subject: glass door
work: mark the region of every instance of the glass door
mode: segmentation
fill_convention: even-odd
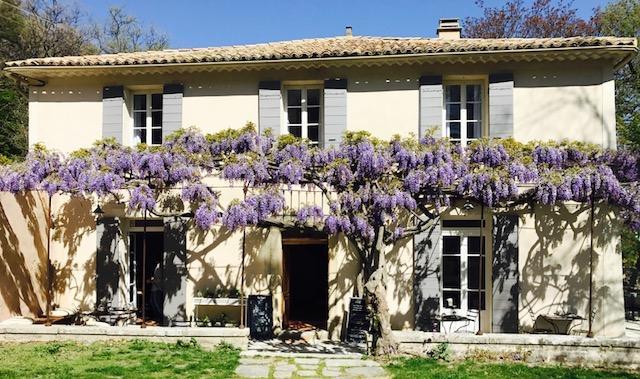
[[[480,241],[479,230],[444,230],[442,240],[442,259],[441,304],[442,314],[441,331],[446,333],[461,332],[467,332],[472,333],[478,330],[478,316],[479,310],[486,310],[486,288],[485,278],[486,260],[484,244]],[[481,238],[485,243],[485,237]]]

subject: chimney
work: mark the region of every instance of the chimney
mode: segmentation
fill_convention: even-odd
[[[458,18],[441,18],[439,21],[439,25],[437,31],[438,38],[443,39],[461,39],[461,31],[462,29]]]
[[[354,36],[353,35],[353,31],[352,26],[346,26],[345,29],[345,36],[350,37]]]

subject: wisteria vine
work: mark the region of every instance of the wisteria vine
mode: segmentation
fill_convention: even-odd
[[[114,200],[127,204],[129,211],[146,210],[154,214],[163,214],[161,196],[174,192],[183,201],[185,210],[193,211],[195,224],[203,230],[222,225],[231,230],[266,223],[275,218],[288,220],[299,227],[316,227],[331,233],[342,232],[370,244],[383,229],[385,239],[396,240],[415,232],[415,218],[405,216],[437,212],[458,199],[472,200],[490,207],[507,206],[514,201],[548,205],[568,201],[585,203],[604,202],[619,207],[626,224],[640,230],[640,158],[630,152],[606,150],[593,145],[571,142],[519,143],[511,139],[476,141],[464,148],[447,140],[428,137],[421,139],[396,137],[389,141],[378,140],[365,132],[348,132],[340,146],[322,149],[290,136],[275,138],[257,133],[252,124],[242,128],[204,135],[194,128],[184,129],[174,134],[161,146],[126,147],[109,140],[98,141],[92,147],[64,155],[36,145],[23,162],[0,166],[0,191],[15,193],[34,190],[83,196],[94,196],[101,201]],[[287,207],[283,192],[293,186],[309,186],[326,196],[326,208],[310,203],[293,210]],[[223,204],[220,191],[210,184],[213,179],[242,187],[243,196]]]

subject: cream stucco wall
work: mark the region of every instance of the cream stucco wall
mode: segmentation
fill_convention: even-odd
[[[535,140],[556,140],[567,139],[594,143],[609,148],[616,148],[614,90],[612,71],[601,67],[583,67],[577,68],[570,65],[542,68],[536,66],[515,72],[514,105],[514,139],[525,142]]]
[[[347,130],[366,130],[379,137],[388,138],[395,134],[408,135],[418,133],[419,113],[419,79],[421,75],[437,73],[442,74],[445,81],[469,78],[486,80],[489,73],[510,71],[514,73],[514,137],[520,141],[569,139],[595,143],[607,147],[616,147],[613,73],[610,63],[595,61],[590,63],[559,63],[482,65],[438,65],[361,68],[326,68],[314,70],[273,70],[250,72],[206,72],[191,74],[72,78],[51,78],[44,87],[31,87],[29,143],[43,142],[50,147],[66,152],[87,146],[100,137],[102,117],[101,93],[103,86],[121,84],[127,89],[125,96],[129,102],[133,92],[161,87],[163,83],[182,82],[185,87],[183,103],[183,126],[196,126],[206,133],[240,127],[249,121],[258,123],[258,81],[278,79],[285,85],[313,81],[320,83],[324,78],[343,77],[348,78],[347,113]],[[131,131],[131,117],[126,110],[123,131],[128,135]]]

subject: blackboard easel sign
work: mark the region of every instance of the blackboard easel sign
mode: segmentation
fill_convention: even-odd
[[[366,341],[366,334],[369,330],[370,325],[365,300],[362,298],[351,298],[349,306],[349,314],[347,327],[346,342],[365,343]]]
[[[248,314],[248,325],[250,329],[250,336],[254,339],[264,339],[272,337],[273,327],[273,312],[272,299],[271,295],[249,295],[248,298],[247,310]]]

